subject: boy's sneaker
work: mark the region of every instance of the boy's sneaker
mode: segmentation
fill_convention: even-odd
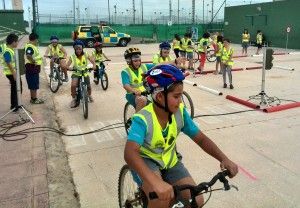
[[[225,83],[224,82],[223,88],[227,88],[227,84]]]
[[[230,89],[234,89],[234,87],[231,83],[230,85]]]
[[[77,104],[77,103],[76,99],[72,99],[71,104],[70,102],[70,107],[73,108],[75,108]]]
[[[90,103],[94,102],[94,100],[91,95],[87,97],[89,98],[88,99]]]
[[[32,104],[43,104],[44,102],[44,100],[37,98],[33,99],[31,99],[30,102]]]
[[[67,76],[61,81],[66,82],[70,81],[69,80],[68,76]]]
[[[96,85],[100,84],[99,83],[99,81],[97,77],[95,77],[94,80],[93,80]]]

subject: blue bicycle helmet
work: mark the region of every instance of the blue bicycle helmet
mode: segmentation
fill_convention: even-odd
[[[162,49],[170,49],[171,47],[170,43],[166,41],[165,41],[161,43],[160,42],[159,48]]]
[[[151,93],[157,88],[163,89],[163,90],[167,91],[170,86],[175,83],[181,82],[186,78],[180,69],[173,65],[166,64],[164,65],[159,65],[154,67],[147,72],[145,82],[146,80],[146,87]]]
[[[55,35],[53,35],[50,37],[50,41],[57,40],[58,42],[59,38]]]
[[[83,49],[85,45],[81,40],[75,40],[73,43],[73,48],[78,45],[82,46]]]

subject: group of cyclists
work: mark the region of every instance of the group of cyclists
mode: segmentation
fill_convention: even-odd
[[[126,100],[135,107],[136,113],[132,118],[132,123],[129,132],[124,154],[125,160],[135,173],[136,172],[141,182],[140,186],[147,196],[153,191],[157,193],[159,199],[149,200],[148,207],[170,207],[174,201],[174,194],[172,185],[180,185],[185,184],[196,185],[190,174],[181,161],[181,156],[176,149],[176,141],[180,132],[184,132],[188,136],[200,147],[207,153],[216,159],[220,162],[221,169],[227,169],[230,173],[230,177],[234,177],[238,171],[237,165],[233,162],[217,147],[215,143],[206,136],[193,121],[184,106],[181,99],[183,91],[183,81],[185,78],[185,73],[182,69],[186,60],[182,50],[181,55],[174,59],[170,55],[171,45],[167,42],[162,42],[159,46],[159,52],[153,56],[153,64],[143,64],[141,60],[141,51],[137,48],[129,48],[124,51],[124,58],[127,65],[121,72],[121,76],[123,87],[126,92]],[[107,58],[102,51],[102,44],[98,42],[95,43],[95,49],[90,56],[84,50],[84,43],[79,40],[75,40],[73,44],[74,52],[66,63],[62,58],[60,64],[65,73],[67,70],[74,70],[71,79],[71,92],[72,98],[71,107],[75,107],[75,96],[78,79],[78,71],[86,69],[88,62],[92,63],[92,69],[97,70],[96,62],[101,63]],[[66,53],[62,46],[58,43],[58,37],[51,37],[51,46],[48,47],[45,55],[60,56],[66,58]],[[89,72],[86,72],[85,79],[88,84],[89,101],[93,102],[89,77]],[[197,202],[199,206],[203,204],[204,200],[202,196],[197,196]],[[151,103],[142,93],[147,90],[151,97]],[[183,191],[182,196],[185,200],[191,197],[189,193]],[[69,81],[66,73],[64,81]]]

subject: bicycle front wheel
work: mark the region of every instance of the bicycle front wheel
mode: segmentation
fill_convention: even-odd
[[[208,49],[206,57],[207,61],[211,62],[215,62],[216,60],[215,50],[213,49]]]
[[[83,114],[85,119],[89,118],[88,117],[88,96],[87,87],[88,86],[84,85],[82,87],[82,100]]]
[[[186,108],[187,110],[187,111],[191,117],[192,118],[194,118],[194,107],[193,102],[189,94],[185,91],[183,91],[182,98],[182,102]]]
[[[134,176],[138,177],[137,175],[133,175],[128,165],[124,165],[121,169],[119,176],[118,183],[118,197],[119,207],[122,208],[147,208],[147,206],[146,197],[143,191],[139,187],[135,181]]]
[[[128,101],[125,105],[123,115],[125,130],[128,135],[128,132],[131,125],[131,118],[135,112],[135,109]]]
[[[57,68],[53,68],[53,72],[51,77],[50,75],[50,90],[54,93],[56,93],[58,91],[60,84],[60,75]]]
[[[108,86],[108,76],[106,72],[103,72],[102,76],[101,77],[101,85],[103,89],[103,90],[107,90]]]

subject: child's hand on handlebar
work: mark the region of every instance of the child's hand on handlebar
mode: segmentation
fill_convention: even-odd
[[[161,179],[155,182],[155,186],[153,186],[153,190],[157,195],[160,200],[170,200],[174,198],[174,193],[173,186],[165,182]]]
[[[225,170],[225,169],[229,170],[230,174],[229,177],[231,178],[235,176],[238,172],[238,166],[233,162],[227,158],[228,159],[223,160],[220,165],[221,169],[221,170]]]

